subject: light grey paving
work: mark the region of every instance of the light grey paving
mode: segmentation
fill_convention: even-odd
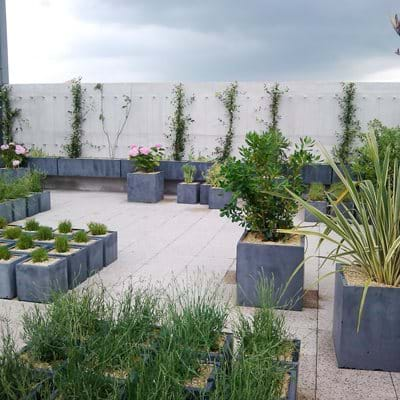
[[[227,271],[235,269],[236,244],[242,233],[242,228],[219,216],[219,210],[209,210],[206,206],[177,204],[175,197],[169,197],[157,204],[128,203],[124,193],[52,191],[52,210],[36,217],[41,223],[55,226],[61,219],[71,219],[75,227],[84,228],[91,220],[105,222],[110,229],[119,231],[119,259],[84,284],[88,285],[100,282],[116,294],[132,282],[139,285],[151,283],[167,287],[171,282],[204,279],[210,279],[220,282]],[[318,280],[335,267],[330,263],[321,268],[320,260],[314,257],[318,239],[310,238],[306,244],[306,257],[310,257],[305,264],[305,287],[309,289],[319,289],[319,309],[305,309],[301,312],[284,311],[290,333],[302,341],[298,387],[298,399],[303,400],[307,399],[329,400],[360,399],[393,400],[400,391],[400,375],[381,372],[339,370],[336,366],[332,342],[333,276]],[[0,314],[10,321],[11,329],[17,334],[21,333],[21,314],[35,305],[17,301],[0,300]],[[222,285],[224,298],[235,302],[235,285]],[[319,252],[327,252],[331,246],[325,243]],[[251,314],[255,310],[240,308],[242,312]],[[301,212],[295,221],[300,222],[302,217]],[[232,312],[233,321],[238,310]],[[319,230],[320,226],[311,229]]]

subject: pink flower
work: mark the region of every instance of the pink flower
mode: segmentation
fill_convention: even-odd
[[[0,146],[1,150],[8,150],[9,149],[9,145],[8,144],[4,144]]]
[[[139,147],[135,144],[132,144],[130,147],[132,149],[137,148]]]
[[[129,153],[128,153],[130,157],[136,157],[139,153],[139,151],[137,147],[134,147],[130,149]]]
[[[148,155],[150,153],[151,149],[147,147],[140,147],[139,151],[140,153],[140,154],[144,155]]]
[[[27,151],[24,147],[20,145],[16,145],[15,149],[15,153],[19,155],[24,155]]]
[[[12,163],[13,167],[15,168],[19,166],[20,165],[20,161],[18,160],[13,160]]]
[[[158,149],[159,149],[163,146],[160,144],[155,144],[155,146],[154,147]]]

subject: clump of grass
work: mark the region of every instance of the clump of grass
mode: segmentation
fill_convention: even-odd
[[[104,224],[94,222],[90,222],[89,224],[88,222],[88,227],[91,234],[95,236],[105,235],[108,231],[108,229],[106,225]]]
[[[78,230],[73,236],[73,240],[78,243],[86,243],[89,241],[88,234],[83,230]]]
[[[28,231],[38,231],[40,227],[40,226],[39,222],[34,219],[31,219],[26,221],[24,229]]]
[[[35,239],[41,241],[48,241],[53,239],[54,238],[54,234],[53,233],[52,228],[45,226],[40,226],[35,235]]]
[[[326,199],[325,192],[325,188],[323,184],[321,183],[311,183],[310,188],[309,186],[308,199],[311,201],[323,201]]]
[[[18,239],[20,236],[22,232],[22,230],[20,227],[16,226],[9,226],[4,230],[3,235],[3,237],[7,239],[14,240]]]
[[[70,249],[69,243],[68,241],[68,237],[64,236],[57,236],[55,239],[55,248],[56,252],[61,253],[65,253],[69,251]]]
[[[20,250],[26,250],[35,247],[33,239],[31,235],[26,233],[21,233],[16,244],[16,248]]]
[[[6,227],[8,223],[6,219],[4,217],[0,217],[0,229],[4,229]]]
[[[195,166],[191,164],[185,164],[182,166],[182,170],[184,175],[184,182],[188,184],[193,183],[195,174],[196,174],[197,169],[196,166]]]
[[[47,250],[43,248],[40,248],[33,250],[31,254],[31,258],[33,263],[40,263],[48,261],[49,258]]]
[[[72,222],[69,220],[63,220],[65,221],[61,221],[58,225],[58,229],[59,233],[66,234],[71,233],[72,231]]]
[[[11,257],[11,253],[8,247],[6,246],[0,246],[0,260],[4,260],[6,261],[10,259]]]

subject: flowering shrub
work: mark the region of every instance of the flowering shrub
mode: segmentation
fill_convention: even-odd
[[[164,152],[164,150],[160,144],[157,144],[152,147],[139,146],[132,144],[130,148],[129,155],[129,159],[134,162],[135,170],[142,172],[154,172],[159,165]]]
[[[5,167],[8,168],[18,168],[22,164],[26,157],[28,152],[24,146],[12,142],[8,144],[4,144],[0,146],[0,154]]]

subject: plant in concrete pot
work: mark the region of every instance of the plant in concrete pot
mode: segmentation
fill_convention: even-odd
[[[390,161],[390,148],[386,151],[384,159],[379,157],[379,150],[374,133],[370,132],[367,139],[368,149],[373,165],[375,177],[374,181],[368,180],[353,182],[350,172],[345,167],[338,168],[325,150],[326,158],[336,173],[354,205],[358,218],[339,208],[332,199],[333,215],[325,215],[298,196],[293,194],[296,199],[327,227],[322,233],[315,232],[300,228],[292,229],[292,233],[316,236],[320,239],[320,243],[330,242],[330,250],[324,259],[336,264],[333,330],[333,338],[338,366],[346,368],[392,371],[400,372],[400,263],[400,166],[397,160]]]
[[[239,149],[241,159],[231,158],[222,167],[224,189],[233,193],[232,200],[221,210],[221,214],[244,227],[245,231],[237,246],[237,266],[238,304],[248,306],[258,306],[257,287],[260,281],[274,279],[276,292],[284,290],[278,303],[282,307],[300,310],[302,306],[304,271],[301,267],[289,283],[289,279],[297,268],[304,263],[304,245],[301,237],[280,233],[279,229],[293,227],[293,219],[298,210],[297,202],[287,194],[286,189],[290,188],[294,192],[300,195],[304,188],[301,176],[301,169],[307,157],[303,156],[311,150],[313,143],[308,139],[303,139],[290,157],[287,155],[290,143],[278,130],[271,129],[262,133],[251,132],[246,135],[246,145]]]
[[[69,220],[62,220],[64,221],[60,221],[57,227],[56,234],[60,234],[64,235],[71,236],[73,232],[72,226],[72,222]]]
[[[128,201],[135,202],[155,203],[163,199],[164,193],[164,173],[161,171],[156,171],[160,164],[160,161],[164,153],[164,149],[159,144],[152,147],[138,146],[132,144],[129,153],[129,158],[134,164],[135,172],[127,174]]]
[[[199,202],[200,188],[200,184],[197,182],[193,182],[197,169],[194,165],[188,164],[184,164],[182,169],[184,176],[184,182],[178,184],[177,193],[177,202],[187,204],[196,204]]]
[[[35,241],[39,243],[49,244],[53,244],[54,242],[54,235],[53,230],[51,227],[45,226],[40,226],[37,230],[34,236]]]
[[[12,184],[7,185],[6,192],[6,198],[11,200],[12,206],[12,220],[15,221],[23,219],[27,217],[27,202],[26,198],[29,194],[29,190],[23,177],[18,179],[14,180]]]
[[[22,165],[26,158],[27,154],[27,150],[24,146],[11,142],[11,143],[0,145],[0,156],[2,160],[5,167],[13,169],[14,168],[18,168]]]
[[[39,222],[37,220],[33,219],[30,219],[26,221],[23,229],[27,232],[33,234],[34,234],[39,230],[40,226]]]
[[[20,236],[22,234],[22,230],[20,227],[16,226],[9,226],[5,228],[3,232],[3,238],[9,240],[17,240]]]
[[[310,184],[309,190],[307,196],[307,200],[310,204],[319,209],[322,213],[327,214],[327,203],[325,191],[325,186],[321,183],[314,182]],[[319,220],[317,219],[305,209],[304,222],[319,222]]]
[[[30,197],[33,199],[27,201],[27,210],[28,216],[33,215],[39,212],[44,212],[50,210],[51,204],[50,191],[43,191],[44,185],[44,181],[47,176],[43,173],[35,170],[31,170],[24,178],[26,179],[29,190],[31,193]]]
[[[118,235],[116,231],[109,231],[106,225],[100,223],[94,222],[88,223],[89,233],[89,237],[92,239],[97,239],[102,241],[103,245],[103,254],[104,268],[117,260],[118,256]]]
[[[16,269],[17,295],[20,300],[34,302],[49,302],[54,294],[58,292],[66,292],[68,288],[67,259],[62,257],[55,257],[49,256],[48,251],[44,248],[37,248],[32,253],[30,258],[17,264]]]
[[[222,170],[222,163],[217,162],[207,171],[206,180],[206,184],[209,185],[208,190],[208,204],[210,209],[220,209],[224,207],[227,203],[231,201],[232,197],[232,191],[227,191],[223,188],[224,184],[224,176]]]

